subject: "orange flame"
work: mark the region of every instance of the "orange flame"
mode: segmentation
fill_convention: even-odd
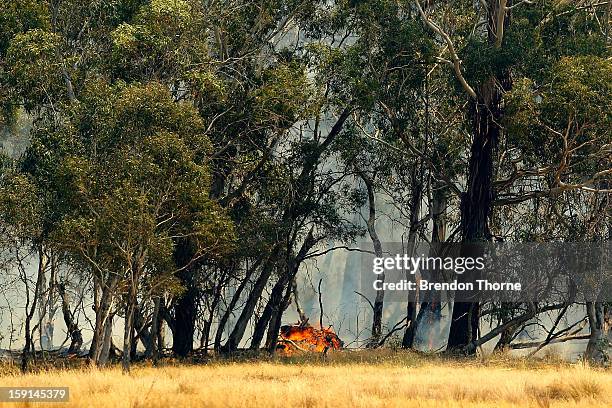
[[[329,349],[336,350],[342,348],[343,343],[331,328],[325,328],[317,329],[307,324],[287,325],[281,327],[280,332],[279,343],[277,349],[286,355],[291,355],[298,351],[326,353]]]

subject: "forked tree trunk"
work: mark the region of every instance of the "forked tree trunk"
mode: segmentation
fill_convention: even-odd
[[[268,328],[266,344],[266,348],[270,353],[274,353],[277,347],[279,334],[282,322],[282,316],[284,312],[288,307],[290,303],[291,299],[291,288],[292,287],[288,286],[285,292],[285,294],[280,304],[273,312]]]
[[[29,291],[28,278],[24,269],[20,270],[26,287],[26,313],[24,325],[25,337],[24,347],[22,351],[21,366],[21,370],[23,373],[27,372],[31,353],[34,348],[33,334],[32,332],[31,323],[35,313],[42,288],[45,272],[48,263],[48,259],[42,248],[39,248],[38,254],[39,260],[37,274],[37,280],[32,299],[29,296]]]
[[[113,305],[114,295],[114,291],[116,287],[116,280],[113,278],[108,281],[101,292],[96,295],[96,301],[97,305],[95,310],[96,316],[92,345],[90,349],[90,358],[92,362],[98,366],[104,366],[108,360],[110,348],[112,332],[112,325],[113,315],[111,311]],[[99,287],[101,285],[95,285]]]
[[[272,310],[267,332],[266,347],[271,354],[275,351],[278,340],[279,333],[282,321],[283,314],[290,304],[291,300],[291,295],[297,292],[295,287],[290,282],[294,283],[301,264],[306,257],[308,253],[317,242],[313,237],[314,228],[311,228],[304,240],[297,254],[287,261],[287,268],[283,278],[283,283],[280,287],[281,291],[277,292],[277,296],[273,299]],[[280,300],[278,295],[286,285],[285,295]],[[300,319],[302,324],[306,324],[308,320],[303,313]]]
[[[105,366],[108,362],[110,355],[112,344],[112,331],[113,325],[114,313],[110,313],[104,324],[104,327],[101,339],[101,344],[99,350],[97,354],[96,361],[97,366],[101,367]]]
[[[74,316],[71,310],[68,298],[66,293],[64,283],[57,284],[57,291],[61,299],[62,305],[62,310],[64,322],[66,326],[68,334],[71,340],[68,350],[68,354],[75,354],[79,352],[83,342],[82,333],[75,321]]]

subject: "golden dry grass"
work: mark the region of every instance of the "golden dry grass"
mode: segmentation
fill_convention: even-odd
[[[53,370],[24,376],[13,374],[0,375],[0,386],[69,386],[71,398],[70,403],[36,404],[0,403],[0,407],[48,406],[79,407],[369,407],[612,407],[612,372],[579,364],[573,365],[555,362],[531,362],[523,360],[454,360],[416,356],[410,353],[364,353],[339,353],[326,362],[311,358],[263,361],[219,361],[204,365],[168,365],[156,368],[145,366],[134,367],[130,376],[122,375],[119,367],[104,369]]]

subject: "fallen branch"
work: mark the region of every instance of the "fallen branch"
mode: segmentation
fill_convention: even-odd
[[[581,335],[567,336],[555,339],[549,342],[548,344],[552,344],[561,343],[574,340],[582,340],[589,339],[590,333],[585,335]],[[508,346],[512,349],[520,349],[531,348],[540,346],[542,342],[531,342],[517,343],[511,344]]]

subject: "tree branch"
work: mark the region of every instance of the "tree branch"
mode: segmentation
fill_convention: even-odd
[[[474,99],[477,99],[477,95],[473,88],[466,81],[461,71],[461,62],[457,54],[452,41],[448,34],[447,34],[436,24],[427,17],[420,4],[419,0],[415,0],[415,3],[421,17],[426,24],[436,33],[442,37],[446,44],[451,58],[453,67],[457,78],[466,92]]]

